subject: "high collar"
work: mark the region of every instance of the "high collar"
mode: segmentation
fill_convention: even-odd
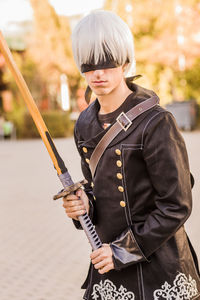
[[[81,113],[77,122],[76,126],[78,130],[80,137],[78,142],[81,147],[85,146],[89,148],[95,148],[97,144],[101,139],[104,135],[115,122],[115,121],[106,129],[102,128],[98,120],[98,114],[100,107],[99,103],[97,98],[93,103],[90,104],[88,108]],[[132,90],[132,101],[127,101],[127,106],[124,107],[124,112],[126,112],[133,107],[138,104],[146,100],[155,95],[154,91],[148,90],[133,83],[131,83],[128,88]],[[131,133],[138,125],[141,121],[146,116],[148,112],[143,114],[138,118],[136,118],[131,126],[127,131],[123,131],[113,140],[109,146],[110,147],[117,143]],[[125,100],[125,102],[131,96],[129,95]]]

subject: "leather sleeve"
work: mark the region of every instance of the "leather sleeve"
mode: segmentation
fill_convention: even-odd
[[[136,262],[147,261],[148,261],[141,250],[134,237],[132,230],[129,228],[123,232],[117,239],[110,244],[111,250],[112,248],[113,257],[114,269],[119,270],[132,264]]]
[[[95,223],[95,213],[94,215],[95,207],[95,203],[93,194],[93,190],[91,186],[92,179],[90,170],[87,163],[86,163],[80,148],[79,145],[79,140],[82,138],[80,138],[78,133],[77,126],[75,126],[74,134],[74,138],[77,149],[81,157],[81,167],[84,178],[89,182],[85,185],[84,186],[84,190],[87,195],[89,199],[89,214],[88,214],[93,224]],[[73,220],[73,222],[76,228],[78,229],[82,229],[82,227],[79,221]]]
[[[164,112],[152,118],[147,125],[143,135],[143,156],[155,196],[154,208],[143,221],[131,224],[131,229],[128,229],[124,232],[111,243],[111,247],[113,252],[113,260],[116,269],[124,268],[129,265],[144,261],[150,260],[153,253],[164,243],[173,236],[176,232],[185,222],[191,213],[192,205],[191,185],[188,158],[184,141],[178,129],[175,121],[172,115],[168,112]]]

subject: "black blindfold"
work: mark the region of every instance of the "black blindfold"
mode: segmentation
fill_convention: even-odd
[[[103,69],[116,68],[120,66],[122,64],[120,64],[114,60],[112,54],[105,50],[104,55],[105,53],[105,57],[102,59],[97,63],[95,63],[94,57],[91,58],[89,62],[89,63],[81,65],[81,72],[83,73],[91,71]]]
[[[116,62],[111,60],[106,60],[106,61],[98,63],[99,64],[92,64],[94,63],[86,64],[82,64],[81,67],[81,72],[83,73],[91,71],[103,69],[116,68],[120,66],[121,65]]]

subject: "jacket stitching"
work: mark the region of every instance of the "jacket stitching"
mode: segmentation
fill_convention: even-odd
[[[139,272],[139,265],[141,264],[138,264],[137,267],[137,273],[138,285],[139,299],[142,300],[141,286],[140,282],[141,280]]]
[[[135,151],[138,150],[142,150],[143,149],[143,145],[140,145],[140,147],[135,148],[131,147],[133,148],[129,147],[125,148],[125,150],[131,150]]]
[[[142,145],[144,145],[144,141],[143,143],[145,131],[150,122],[158,115],[162,113],[166,113],[164,112],[158,112],[158,113],[150,118],[146,124],[144,128],[142,133],[142,137],[141,141]]]
[[[140,262],[139,266],[140,274],[141,281],[142,293],[142,299],[145,300],[144,285],[143,276],[142,265]]]
[[[126,146],[131,146],[129,147],[136,146],[142,146],[144,144],[122,144],[123,147],[126,148]]]
[[[129,227],[130,226],[133,225],[131,216],[131,212],[130,210],[128,198],[127,191],[126,180],[125,182],[124,177],[123,175],[123,179],[122,179],[124,187],[125,187],[124,192],[125,196],[127,201],[126,200],[127,205],[125,208],[125,212],[126,212],[126,208],[127,206],[128,216],[127,215],[126,213],[126,216],[128,217],[127,222]],[[136,240],[132,231],[131,229],[130,233],[131,232],[132,237],[141,253],[143,257],[146,261],[150,262],[143,253],[143,252],[140,248]],[[123,173],[125,176],[125,172],[124,167],[125,166],[124,161],[124,156],[122,155],[121,154],[122,158],[122,165]],[[126,149],[122,149],[123,152]]]
[[[125,206],[125,210],[127,218],[127,223],[129,226],[132,225],[132,221],[130,209],[129,204],[127,192],[127,189],[126,180],[124,179],[125,173],[124,165],[125,167],[124,160],[124,156],[122,155],[121,154],[122,158],[122,164],[123,168],[122,166],[124,176],[123,177],[122,181],[125,188],[124,191],[124,195],[126,200],[127,206],[127,210]],[[122,151],[124,150],[123,148]]]
[[[125,168],[124,155],[121,155],[122,159],[122,166],[123,166],[122,168],[124,176],[123,177],[122,181],[125,188],[124,189],[124,195],[126,202],[127,206],[125,208],[126,218],[128,226],[129,226],[133,225],[132,220],[130,208],[129,204],[129,200],[127,192],[127,188],[126,181],[124,177],[125,177]],[[128,149],[128,148],[124,149],[122,149],[122,152],[125,152],[123,151]],[[141,148],[136,149],[139,150],[143,148]]]

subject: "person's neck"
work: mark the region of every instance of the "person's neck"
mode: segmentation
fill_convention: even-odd
[[[132,92],[128,87],[125,82],[124,79],[119,86],[113,90],[110,94],[99,96],[98,95],[98,100],[100,104],[100,109],[99,113],[102,114],[107,114],[112,112],[116,110],[125,100]]]

